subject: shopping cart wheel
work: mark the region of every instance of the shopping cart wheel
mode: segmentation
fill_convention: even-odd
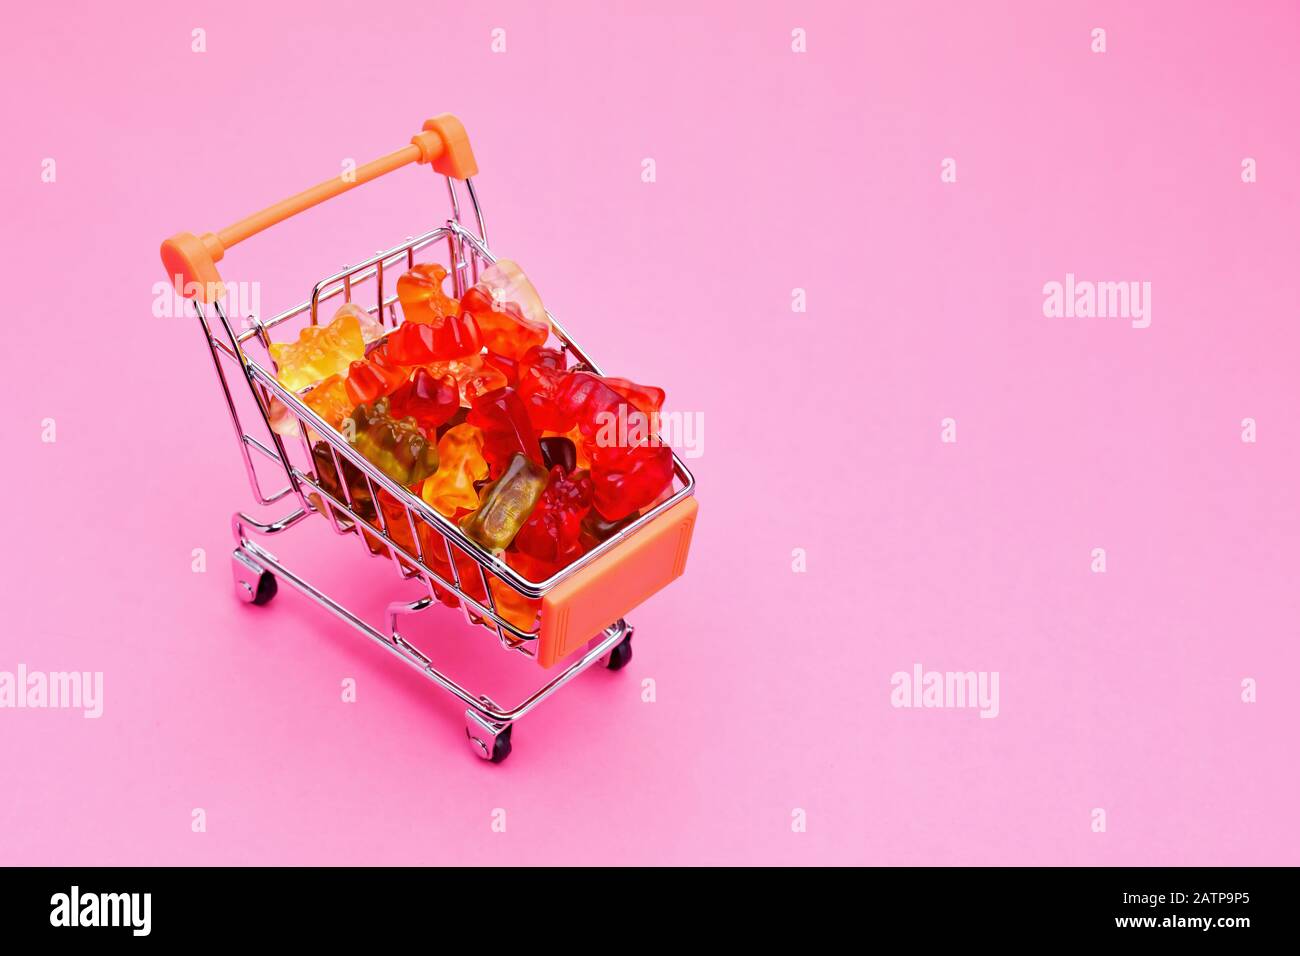
[[[267,605],[276,595],[279,588],[274,574],[259,567],[240,552],[235,551],[232,562],[236,594],[242,600],[257,606]]]
[[[632,633],[630,627],[627,636],[618,644],[613,647],[607,656],[605,666],[610,670],[619,670],[626,666],[632,659]]]
[[[502,763],[512,752],[512,736],[513,724],[496,724],[472,710],[466,710],[466,731],[471,747],[477,756],[492,763]]]
[[[493,763],[502,763],[510,754],[512,749],[511,738],[511,733],[513,725],[510,725],[500,734],[495,738],[492,753],[488,760]]]
[[[273,573],[264,571],[259,577],[256,588],[256,592],[251,602],[254,606],[262,606],[267,604],[278,594],[278,583]]]

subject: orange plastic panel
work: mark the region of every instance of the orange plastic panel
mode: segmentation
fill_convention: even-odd
[[[537,659],[543,667],[548,667],[589,642],[595,636],[683,573],[690,545],[698,507],[694,497],[687,497],[625,541],[618,544],[607,554],[554,588],[543,599]]]

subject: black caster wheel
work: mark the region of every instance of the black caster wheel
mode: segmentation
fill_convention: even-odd
[[[605,666],[612,671],[620,670],[632,661],[631,633],[610,651]]]
[[[232,568],[235,594],[243,602],[259,606],[268,604],[277,594],[278,587],[275,575],[259,565],[241,549],[237,548],[232,555]]]
[[[482,727],[476,723],[467,727],[466,733],[472,748],[479,758],[492,763],[501,763],[509,756],[512,750],[512,735],[513,725],[507,726],[493,737],[483,732]]]
[[[263,571],[258,578],[256,590],[250,604],[257,606],[263,606],[269,603],[276,595],[278,591],[278,585],[276,577],[271,572]]]
[[[497,735],[493,744],[491,756],[488,758],[489,762],[496,764],[502,763],[512,752],[512,744],[511,740],[513,724]]]

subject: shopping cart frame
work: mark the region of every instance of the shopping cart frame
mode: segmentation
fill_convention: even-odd
[[[373,282],[374,304],[361,306],[388,331],[399,326],[397,295],[386,290],[385,279],[412,267],[427,250],[445,248],[456,295],[460,297],[497,258],[488,245],[485,218],[472,178],[477,169],[461,124],[447,115],[428,121],[409,147],[358,169],[352,180],[329,180],[214,235],[179,234],[163,245],[164,264],[191,298],[223,392],[255,501],[265,507],[293,498],[297,507],[279,519],[263,522],[241,510],[234,513],[232,569],[237,596],[252,605],[268,604],[283,580],[466,704],[466,734],[476,755],[498,763],[511,752],[513,724],[597,661],[617,670],[630,660],[633,629],[621,616],[581,643],[558,673],[512,707],[502,707],[458,682],[401,632],[400,621],[440,603],[458,603],[467,621],[494,630],[503,648],[537,658],[541,626],[527,631],[508,620],[499,609],[496,588],[504,587],[527,599],[543,599],[621,547],[639,547],[654,536],[676,549],[672,577],[682,573],[694,520],[694,476],[674,453],[674,491],[630,524],[545,581],[531,581],[466,537],[458,526],[372,465],[298,396],[280,384],[268,355],[273,333],[304,317],[313,326],[320,323],[322,305],[339,297],[351,304]],[[247,315],[237,330],[224,306],[215,264],[229,246],[340,193],[409,163],[429,163],[446,178],[452,215],[444,224],[319,279],[306,300],[265,321]],[[373,554],[388,553],[402,580],[418,579],[428,587],[425,597],[389,603],[382,628],[374,625],[297,572],[251,536],[281,535],[314,513],[325,517],[336,534],[359,536]],[[227,373],[230,364],[239,369],[255,401],[267,440],[255,436],[243,423]],[[554,333],[578,366],[603,375],[602,369],[548,310]],[[259,477],[254,455],[282,470],[287,484],[268,494]],[[458,181],[464,181],[478,230],[476,234],[462,223]],[[445,551],[447,576],[429,553],[440,544]],[[266,362],[256,360],[247,347],[257,344],[268,354]],[[356,476],[364,478],[364,494],[357,486]],[[468,559],[470,579],[462,572]]]

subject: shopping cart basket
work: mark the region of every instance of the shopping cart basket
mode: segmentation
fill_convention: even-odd
[[[275,597],[278,581],[285,581],[466,703],[466,734],[479,757],[499,763],[510,753],[513,724],[596,661],[617,670],[630,660],[632,630],[623,615],[683,573],[696,515],[693,476],[675,454],[672,492],[615,534],[545,581],[531,581],[469,539],[458,526],[371,464],[293,392],[280,385],[268,351],[273,337],[293,341],[303,323],[319,324],[322,307],[338,299],[365,309],[387,332],[400,325],[394,279],[417,262],[443,257],[459,298],[478,278],[480,270],[495,261],[472,177],[478,170],[464,130],[457,118],[446,114],[428,121],[406,147],[275,204],[216,233],[180,233],[162,243],[162,260],[179,293],[192,300],[226,401],[254,497],[261,506],[292,499],[295,509],[277,520],[261,521],[241,511],[233,515],[235,589],[242,600],[261,606]],[[230,247],[343,192],[410,164],[429,165],[446,178],[452,215],[444,224],[316,281],[307,300],[265,321],[254,315],[233,321],[223,303],[224,291],[216,265]],[[402,579],[422,581],[429,593],[416,600],[390,602],[382,627],[375,626],[314,585],[249,536],[281,534],[313,514],[321,515],[339,535],[360,538],[371,553],[391,558]],[[467,689],[443,671],[398,629],[403,617],[439,604],[458,606],[470,622],[493,631],[503,648],[532,657],[546,669],[565,661],[563,668],[518,705],[506,708]],[[245,427],[226,373],[238,368],[256,403],[267,438],[261,439]],[[548,312],[554,333],[577,367],[602,375],[600,367]],[[540,601],[540,612],[531,630],[511,622],[499,605],[520,600]],[[254,459],[265,458],[285,474],[286,486],[265,492]],[[478,232],[462,225],[459,183],[464,182]]]

